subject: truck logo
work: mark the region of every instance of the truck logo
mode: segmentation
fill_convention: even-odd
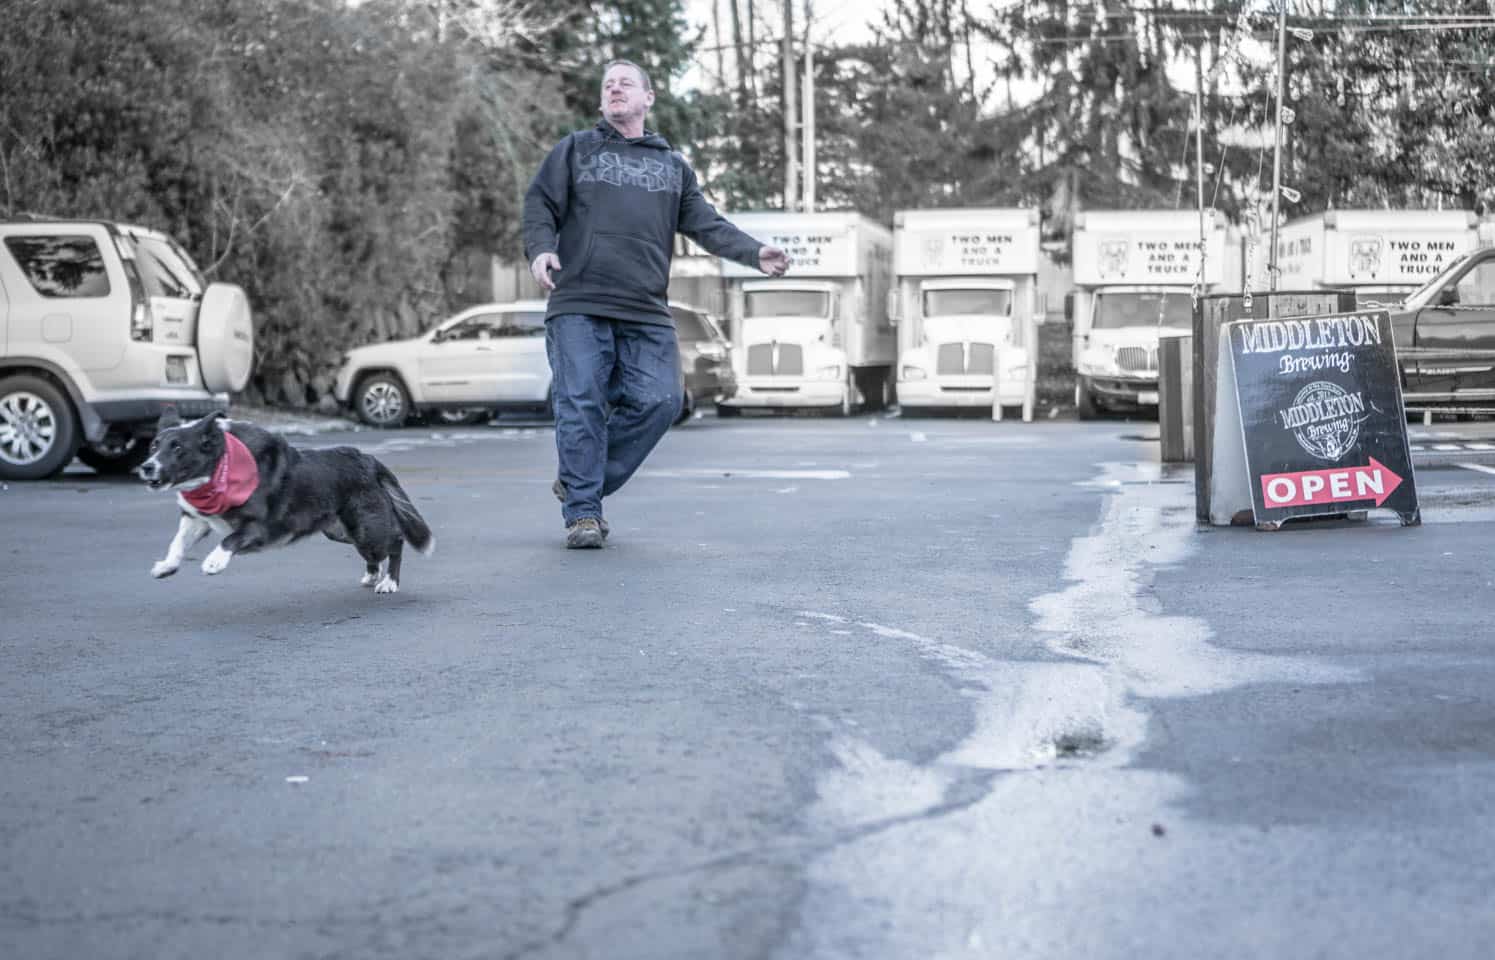
[[[1130,246],[1126,239],[1101,241],[1098,245],[1099,263],[1099,272],[1104,279],[1125,274],[1127,270]]]
[[[1327,381],[1315,381],[1302,388],[1295,397],[1291,406],[1278,412],[1283,428],[1292,431],[1300,446],[1312,456],[1320,460],[1338,462],[1353,448],[1358,438],[1359,427],[1367,418],[1362,392],[1350,394],[1337,384]]]
[[[1349,274],[1353,278],[1369,277],[1373,278],[1380,273],[1382,265],[1383,239],[1378,236],[1363,236],[1353,238],[1350,243]]]

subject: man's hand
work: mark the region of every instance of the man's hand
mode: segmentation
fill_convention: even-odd
[[[782,250],[776,247],[765,245],[760,248],[758,259],[761,271],[770,276],[776,277],[783,276],[790,267],[791,262],[787,254]]]
[[[538,255],[531,264],[531,273],[536,282],[547,291],[555,290],[555,284],[549,275],[552,270],[560,270],[562,266],[556,254],[552,252],[546,252]]]

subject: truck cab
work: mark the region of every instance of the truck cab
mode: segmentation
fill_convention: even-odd
[[[1081,302],[1087,307],[1086,333],[1076,367],[1078,373],[1076,395],[1077,408],[1082,419],[1092,418],[1100,408],[1115,409],[1154,407],[1158,404],[1158,349],[1162,336],[1186,335],[1192,332],[1193,299],[1190,287],[1151,285],[1118,285],[1097,289]]]
[[[1400,308],[1391,312],[1392,328],[1404,380],[1404,402],[1409,406],[1489,406],[1495,403],[1495,247],[1485,247],[1465,254],[1448,263],[1440,273],[1407,296]]]

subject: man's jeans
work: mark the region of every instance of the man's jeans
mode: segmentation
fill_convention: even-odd
[[[567,525],[582,517],[602,518],[601,500],[623,486],[670,427],[681,409],[679,354],[675,330],[669,326],[625,322],[578,314],[559,314],[546,321],[546,346],[551,370],[559,478],[567,490],[562,514]]]

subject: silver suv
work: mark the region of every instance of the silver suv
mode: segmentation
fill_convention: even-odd
[[[253,364],[253,327],[247,298],[239,286],[207,282],[187,253],[166,234],[140,227],[100,221],[0,220],[0,479],[41,479],[58,473],[76,456],[100,472],[127,472],[143,460],[158,416],[170,405],[186,418],[226,408],[229,393],[246,387]]]

